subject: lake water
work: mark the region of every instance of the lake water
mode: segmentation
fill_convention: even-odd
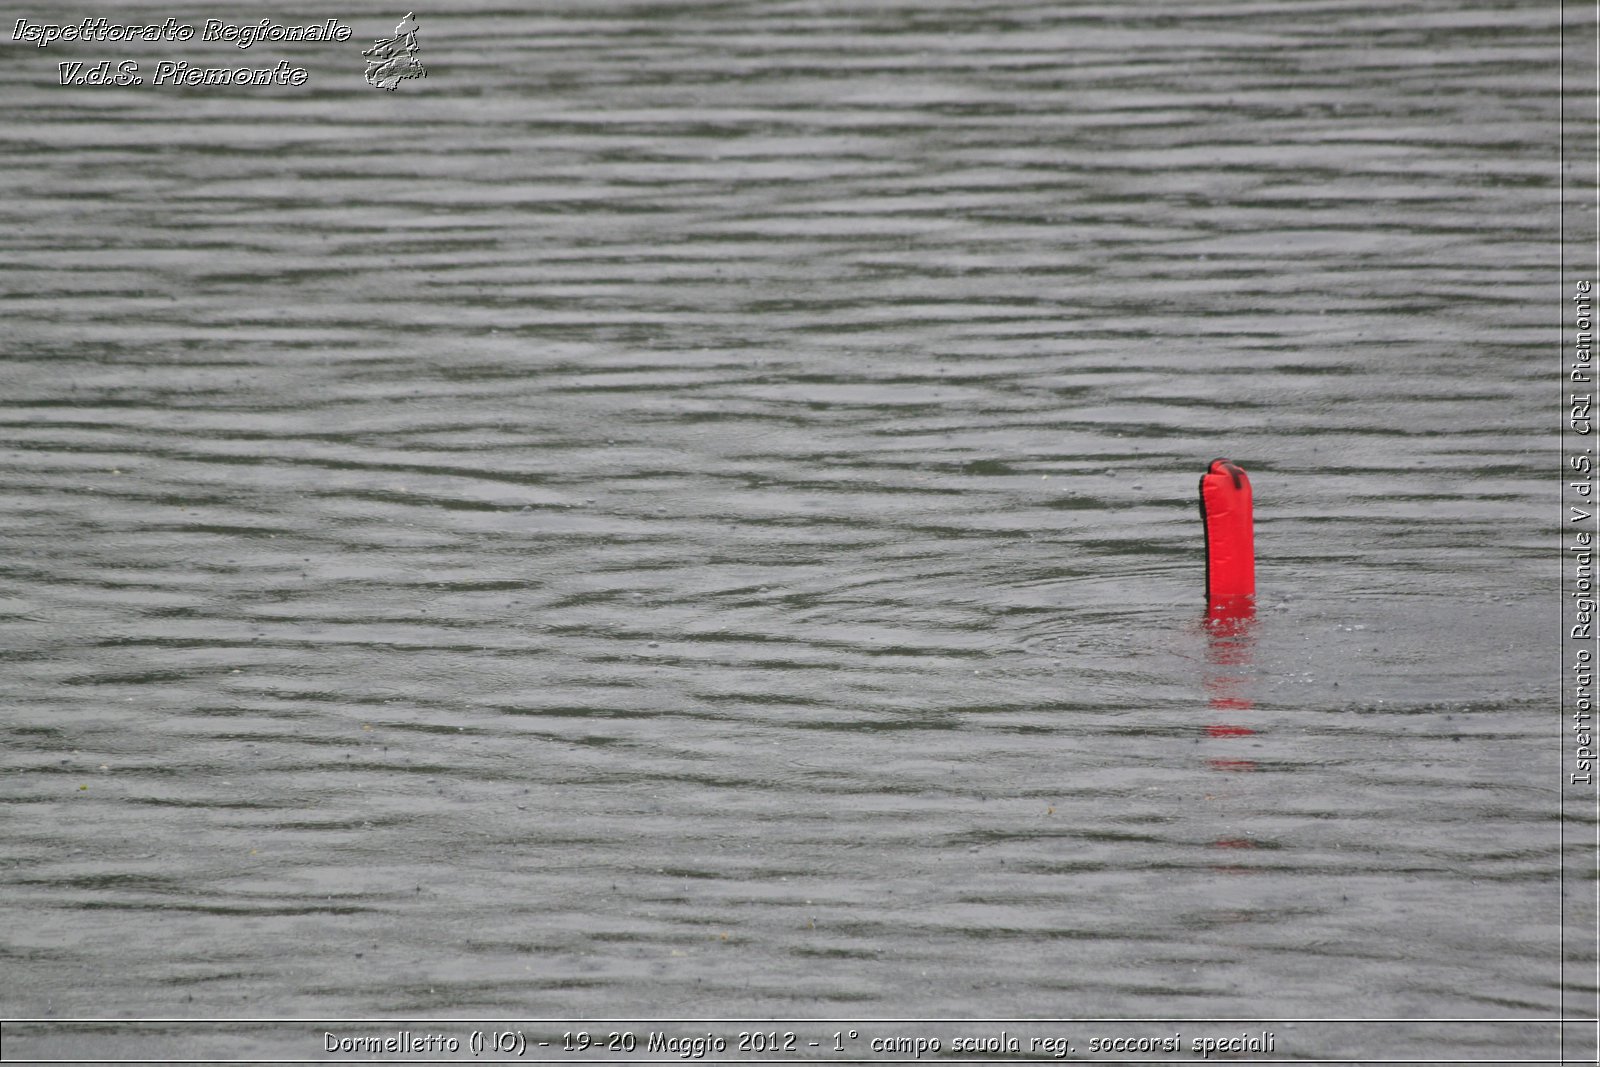
[[[15,1018],[1547,1019],[1593,1011],[1593,862],[1564,861],[1556,571],[1558,5],[1317,0],[1210,3],[433,3],[416,12],[425,77],[381,93],[363,84],[361,52],[404,12],[364,1],[326,12],[354,28],[349,44],[7,45],[0,383],[0,767],[5,783],[1,1014]],[[1255,482],[1260,597],[1254,619],[1207,625],[1196,479],[1225,454]],[[1277,1023],[1287,1056],[1555,1057],[1559,1026],[1350,1026]],[[304,88],[61,87],[58,60],[305,65]],[[129,1028],[9,1028],[12,1056],[124,1048],[219,1055],[203,1030]],[[221,12],[139,3],[74,7],[123,22],[202,21]],[[263,1032],[249,1050],[309,1057],[307,1043]],[[1593,1027],[1567,1031],[1567,1051],[1593,1056]],[[294,24],[310,13],[253,4],[251,15]]]

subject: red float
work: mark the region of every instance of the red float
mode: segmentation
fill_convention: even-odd
[[[1200,481],[1200,505],[1206,541],[1207,579],[1207,597],[1211,606],[1238,605],[1255,594],[1252,494],[1250,482],[1244,470],[1227,458],[1214,459]]]

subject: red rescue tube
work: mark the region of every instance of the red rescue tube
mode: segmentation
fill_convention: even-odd
[[[1211,604],[1253,597],[1255,590],[1255,571],[1251,485],[1245,471],[1224,457],[1211,461],[1207,472],[1200,478],[1200,506],[1206,540],[1207,596]]]

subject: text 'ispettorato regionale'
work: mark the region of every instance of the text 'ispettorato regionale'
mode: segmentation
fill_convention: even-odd
[[[192,24],[182,23],[171,17],[160,23],[140,24],[120,24],[103,17],[87,17],[75,23],[34,23],[27,19],[18,19],[12,31],[12,41],[33,44],[42,49],[59,42],[113,43],[118,42],[185,42],[197,39],[203,42],[227,42],[245,50],[258,42],[346,42],[352,37],[352,29],[337,19],[329,19],[319,23],[287,25],[264,19],[251,23],[231,23],[218,19],[207,19],[199,30]]]

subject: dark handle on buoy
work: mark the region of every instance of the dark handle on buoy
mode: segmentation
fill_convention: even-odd
[[[1220,458],[1212,461],[1199,483],[1201,515],[1205,532],[1207,597],[1210,604],[1253,597],[1255,590],[1252,495],[1250,481],[1244,470],[1228,459]]]

